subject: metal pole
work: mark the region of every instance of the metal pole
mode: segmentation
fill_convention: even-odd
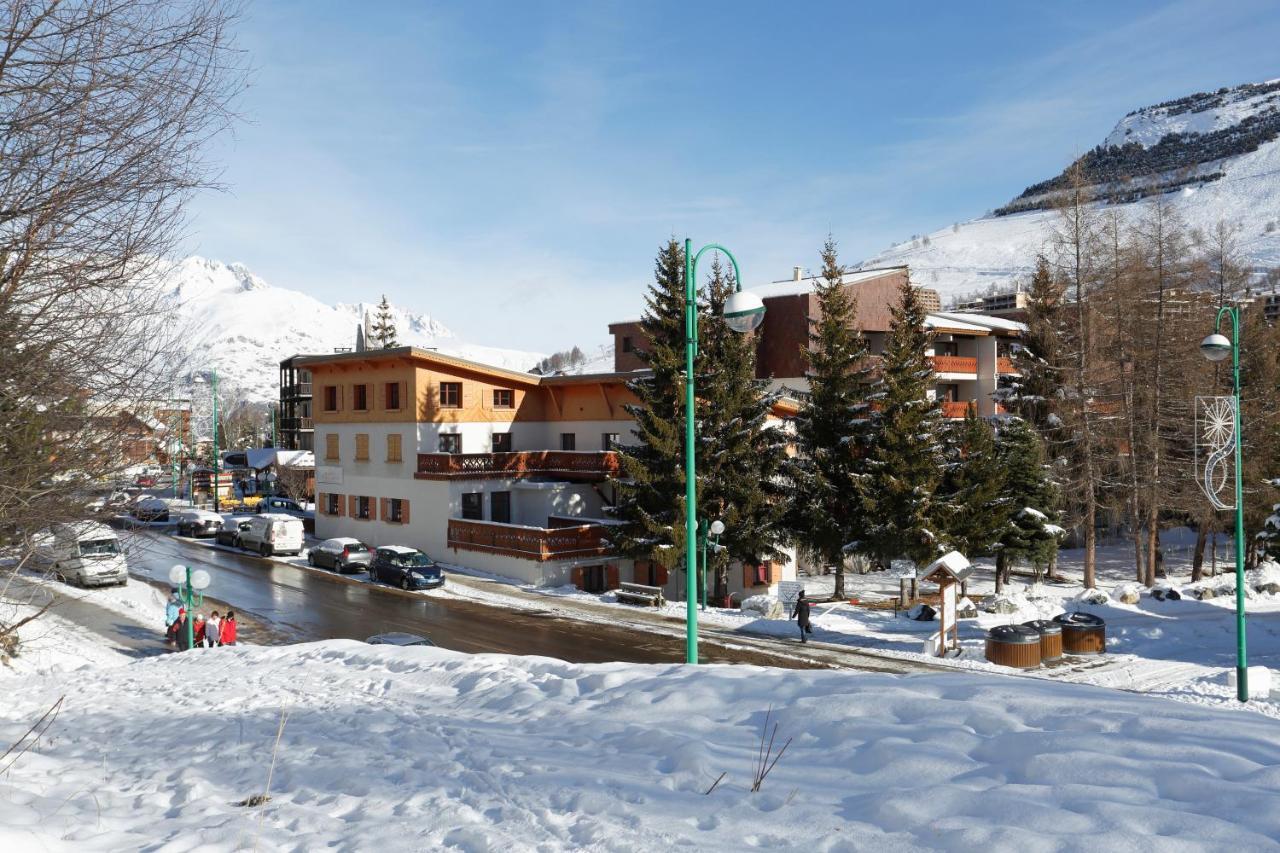
[[[194,648],[193,605],[193,589],[191,581],[192,570],[190,566],[186,566],[186,582],[184,588],[184,596],[186,607],[186,624],[187,650]]]
[[[212,483],[213,511],[219,512],[219,493],[218,486],[219,464],[218,441],[217,378],[217,373],[215,368],[212,372],[211,388],[212,392],[212,400],[213,424],[212,428],[213,442],[213,479]]]
[[[707,523],[705,518],[699,522],[698,530],[700,551],[700,562],[699,577],[701,585],[701,609],[705,612],[707,604],[707,554],[708,546]]]
[[[1239,310],[1234,307],[1222,307],[1219,312],[1215,329],[1219,326],[1224,312],[1229,313],[1232,323],[1232,355],[1233,387],[1235,403],[1235,530],[1236,605],[1237,639],[1237,694],[1239,702],[1247,702],[1249,697],[1247,671],[1244,559],[1245,549],[1242,462],[1242,407],[1239,364],[1240,341]]]
[[[695,360],[697,349],[697,319],[695,265],[690,239],[685,239],[686,390],[685,459],[686,487],[686,590],[687,614],[686,637],[686,663],[698,664],[697,635],[697,506],[695,450]]]

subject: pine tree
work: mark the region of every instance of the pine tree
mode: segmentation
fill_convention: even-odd
[[[617,481],[618,501],[613,513],[621,522],[612,540],[619,552],[634,559],[650,560],[673,569],[685,554],[684,396],[685,380],[685,296],[683,247],[673,238],[659,251],[655,264],[655,279],[646,296],[646,309],[640,322],[646,347],[636,351],[651,373],[627,383],[640,402],[626,406],[635,421],[634,436],[638,443],[632,445],[624,439],[618,451],[624,477]]]
[[[946,464],[937,497],[935,516],[949,546],[971,559],[991,555],[1000,548],[1000,539],[1009,518],[1008,501],[1004,494],[1004,469],[997,457],[994,431],[986,421],[978,417],[975,407],[971,403],[962,422],[949,425],[944,431]]]
[[[805,350],[810,388],[795,419],[796,456],[789,469],[794,489],[788,523],[798,543],[823,563],[835,567],[835,598],[844,599],[844,564],[849,544],[863,539],[862,510],[854,495],[861,457],[865,452],[868,384],[866,340],[856,326],[857,300],[843,284],[845,269],[838,261],[836,241],[829,235],[822,249],[823,272],[814,290],[820,315],[810,319],[810,347]]]
[[[778,545],[787,537],[782,522],[788,496],[781,476],[787,461],[787,439],[780,429],[765,425],[778,394],[770,393],[767,382],[756,379],[755,337],[734,332],[721,320],[724,302],[735,289],[735,282],[716,256],[713,260],[706,290],[706,311],[700,319],[700,342],[697,366],[699,442],[696,460],[699,484],[698,507],[705,524],[720,519],[727,529],[719,541],[723,549],[708,555],[717,600],[728,594],[728,566],[732,559],[751,564],[779,557]]]
[[[1046,258],[1042,255],[1037,258],[1036,268],[1028,290],[1028,328],[1020,344],[1013,350],[1012,359],[1017,374],[1001,395],[1002,401],[1046,436],[1054,433],[1060,422],[1054,408],[1061,395],[1063,372],[1060,334],[1063,288],[1053,275]]]
[[[384,293],[378,306],[375,321],[372,327],[374,338],[379,346],[383,348],[391,348],[398,347],[397,331],[389,303]]]
[[[1038,573],[1053,564],[1063,531],[1058,525],[1060,500],[1058,490],[1045,463],[1043,445],[1032,427],[1023,419],[1011,418],[1002,423],[997,439],[996,454],[1003,473],[1006,523],[1001,531],[996,576],[997,592],[1008,579],[1009,568],[1015,563],[1028,563],[1036,567]]]
[[[900,304],[892,309],[892,317],[878,378],[871,398],[875,407],[871,422],[871,439],[865,474],[860,475],[858,492],[867,523],[866,538],[857,546],[887,569],[892,559],[902,557],[920,565],[938,553],[941,543],[933,524],[932,498],[941,473],[942,457],[938,436],[941,416],[938,402],[929,398],[933,383],[933,369],[926,353],[933,338],[925,325],[927,313],[916,289],[907,280],[902,285]]]

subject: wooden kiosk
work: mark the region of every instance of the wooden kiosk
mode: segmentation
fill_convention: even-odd
[[[959,649],[958,638],[957,601],[964,584],[973,571],[973,567],[965,556],[956,551],[951,551],[927,566],[920,574],[919,583],[936,583],[940,592],[939,629],[932,653],[937,656],[945,656],[947,651]]]

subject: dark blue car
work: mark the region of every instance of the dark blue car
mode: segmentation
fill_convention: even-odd
[[[368,571],[372,580],[396,585],[405,590],[433,589],[443,586],[445,581],[443,573],[439,566],[421,551],[403,546],[384,546],[376,549]]]

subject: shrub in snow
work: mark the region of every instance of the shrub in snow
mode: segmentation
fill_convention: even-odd
[[[1112,590],[1111,597],[1121,603],[1131,605],[1135,605],[1139,603],[1141,599],[1142,588],[1139,584],[1132,582],[1119,585]]]
[[[1263,530],[1257,536],[1264,554],[1274,560],[1280,560],[1280,503],[1272,506],[1273,514],[1265,521]]]
[[[1280,563],[1269,560],[1260,563],[1258,567],[1246,574],[1246,580],[1249,587],[1257,592],[1275,594],[1280,593]]]
[[[781,619],[786,617],[786,613],[780,601],[777,597],[766,595],[757,595],[744,599],[741,604],[741,610],[755,613],[765,619]]]
[[[1175,588],[1166,584],[1155,587],[1151,590],[1151,595],[1154,599],[1162,601],[1175,601],[1180,600],[1181,596],[1180,592]]]
[[[1002,614],[1012,614],[1018,612],[1026,601],[1020,596],[1003,593],[990,596],[983,601],[982,609],[989,613]]]
[[[957,618],[976,618],[978,615],[978,608],[971,599],[967,597],[963,597],[958,601],[956,612]]]
[[[1074,601],[1081,603],[1097,605],[1104,605],[1109,604],[1111,600],[1107,593],[1099,589],[1085,589],[1073,598]]]

